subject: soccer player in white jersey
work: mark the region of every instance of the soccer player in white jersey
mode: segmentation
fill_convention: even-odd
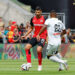
[[[58,49],[61,44],[61,37],[62,35],[66,34],[65,25],[63,24],[62,21],[58,20],[56,12],[55,11],[51,11],[51,13],[50,13],[50,18],[45,21],[45,26],[41,30],[39,33],[37,37],[37,40],[40,40],[40,35],[45,29],[47,27],[47,32],[48,32],[48,46],[47,46],[46,54],[47,54],[47,58],[52,61],[51,61],[59,63],[60,65],[59,65],[59,71],[61,71],[64,70],[64,67],[65,67],[66,70],[68,69],[67,60],[62,60],[62,57],[61,54],[58,52]],[[64,65],[64,66],[63,66]]]

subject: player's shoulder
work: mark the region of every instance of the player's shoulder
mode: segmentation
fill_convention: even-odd
[[[58,22],[62,23],[62,21],[58,19]]]
[[[47,17],[46,21],[50,21],[52,19],[48,18]]]
[[[48,16],[43,16],[44,19],[47,20]]]

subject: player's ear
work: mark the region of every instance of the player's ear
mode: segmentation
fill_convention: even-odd
[[[42,10],[40,10],[40,11],[42,15]]]

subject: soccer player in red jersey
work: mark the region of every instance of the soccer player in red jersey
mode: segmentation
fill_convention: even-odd
[[[38,42],[36,38],[37,36],[44,24],[45,20],[44,16],[42,16],[42,11],[40,7],[36,7],[35,14],[36,15],[32,18],[31,19],[31,23],[30,21],[31,27],[28,32],[27,32],[25,36],[21,37],[23,38],[26,37],[29,33],[33,31],[34,28],[34,34],[32,39],[30,40],[29,41],[26,45],[25,49],[26,53],[27,63],[28,67],[31,67],[31,54],[30,49],[36,45],[38,45],[37,48],[38,62],[38,71],[41,71],[42,69],[42,51],[45,44],[46,39],[47,35],[47,30],[46,30],[40,35],[40,39]]]

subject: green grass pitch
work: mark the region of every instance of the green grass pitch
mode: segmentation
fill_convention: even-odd
[[[31,67],[30,71],[21,71],[21,67],[20,66],[25,62],[27,61],[23,60],[0,60],[0,75],[75,75],[75,59],[73,58],[69,58],[68,61],[69,66],[69,70],[67,71],[65,70],[60,72],[58,71],[58,67],[59,67],[57,63],[54,63],[46,59],[43,59],[43,70],[40,72],[37,71],[38,64],[37,59],[33,60],[32,61],[32,69]]]

